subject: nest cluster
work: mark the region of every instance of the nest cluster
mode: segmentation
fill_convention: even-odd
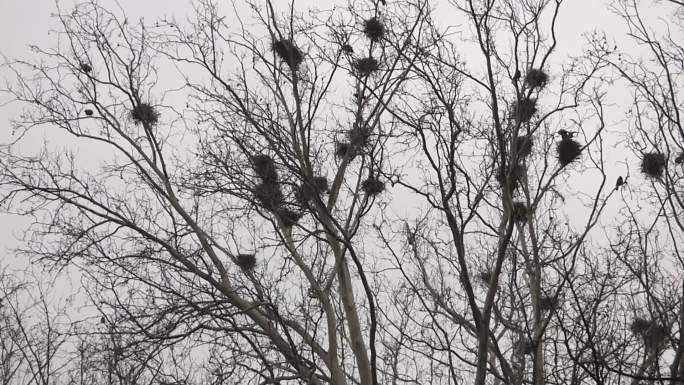
[[[641,164],[641,171],[646,175],[650,177],[657,178],[661,177],[666,166],[667,160],[664,154],[655,152],[644,154]]]
[[[512,114],[513,118],[517,121],[521,123],[525,123],[530,121],[532,117],[537,111],[537,101],[535,98],[525,97],[521,97],[512,107]]]
[[[289,208],[286,202],[285,197],[282,191],[276,166],[272,158],[265,154],[261,154],[250,157],[251,164],[257,175],[261,179],[261,183],[255,186],[253,191],[254,195],[260,206],[276,215],[286,227],[293,227],[303,217],[302,213]]]
[[[538,88],[543,88],[547,84],[549,76],[545,72],[540,69],[535,69],[533,68],[528,71],[525,78],[525,82],[529,87],[533,89]]]
[[[562,167],[566,166],[578,159],[581,154],[582,146],[578,142],[573,139],[573,134],[570,133],[564,130],[558,131],[562,138],[561,140],[557,145],[557,156],[558,160]]]
[[[382,22],[376,17],[371,18],[364,21],[364,32],[368,39],[374,42],[378,41],[382,39],[385,33],[385,28]]]
[[[256,265],[256,259],[255,254],[238,254],[235,258],[235,263],[242,269],[246,271],[252,270]]]
[[[362,76],[368,76],[375,72],[379,70],[379,64],[378,60],[372,57],[368,57],[359,59],[354,62],[354,67],[358,74]]]
[[[516,222],[526,222],[528,218],[528,208],[524,202],[516,201],[517,202],[513,202],[512,209],[512,219]]]
[[[279,58],[289,66],[293,71],[296,70],[303,61],[303,54],[299,48],[290,40],[286,39],[281,39],[273,42],[272,48]]]
[[[668,336],[669,330],[665,327],[654,321],[638,317],[635,318],[630,326],[632,333],[643,338],[645,343],[649,347],[654,348],[661,344]]]
[[[362,186],[361,186],[367,196],[375,196],[383,192],[385,188],[385,184],[376,177],[371,176],[362,182]]]
[[[321,194],[329,192],[329,184],[327,178],[322,176],[315,176],[311,183],[304,182],[300,185],[296,187],[294,192],[295,198],[299,204],[304,206],[313,199]]]
[[[140,103],[133,108],[130,113],[131,118],[135,124],[140,124],[153,126],[157,124],[159,120],[160,115],[153,106],[147,103]]]

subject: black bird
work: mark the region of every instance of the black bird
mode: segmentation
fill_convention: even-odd
[[[567,130],[562,129],[558,131],[558,133],[562,138],[563,139],[570,139],[574,137],[575,133],[566,131]]]
[[[622,176],[619,176],[616,182],[616,184],[615,191],[616,191],[622,186],[626,183],[625,182]]]
[[[521,75],[521,74],[519,70],[516,70],[516,71],[513,77],[513,81],[516,82],[520,79]]]

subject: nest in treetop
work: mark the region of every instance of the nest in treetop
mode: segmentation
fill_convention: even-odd
[[[515,190],[519,186],[521,181],[525,174],[525,168],[520,164],[516,164],[511,167],[510,173],[504,167],[500,167],[498,172],[496,178],[500,185],[503,186],[507,176],[510,175],[511,185],[511,190]]]
[[[335,145],[335,155],[340,158],[344,158],[348,153],[352,152],[352,158],[355,154],[355,153],[352,148],[351,144],[347,142],[336,142]]]
[[[263,208],[270,211],[277,211],[282,205],[284,201],[284,197],[279,185],[275,183],[264,183],[257,185],[254,189],[254,193],[255,197]]]
[[[84,111],[86,116],[92,116],[94,112],[93,111],[92,109],[85,109],[85,111]]]
[[[275,184],[278,180],[278,176],[276,168],[275,163],[272,158],[264,154],[252,156],[250,160],[255,171],[264,183]]]
[[[92,67],[87,63],[81,63],[80,66],[80,68],[83,72],[88,73],[92,71]]]
[[[548,81],[548,76],[543,70],[531,68],[527,73],[525,79],[526,84],[531,88],[543,88]]]
[[[353,128],[348,131],[347,135],[350,143],[352,147],[359,148],[365,147],[369,145],[371,133],[370,127],[366,126],[361,126],[354,124]]]
[[[512,111],[512,116],[519,122],[529,122],[532,117],[537,111],[536,103],[537,103],[535,98],[524,97],[518,100],[513,106]]]
[[[370,177],[362,182],[362,188],[366,195],[373,196],[377,195],[383,192],[385,188],[385,184],[376,177]]]
[[[654,152],[644,154],[641,164],[641,171],[646,175],[650,177],[657,178],[661,177],[667,162],[665,155],[661,153]]]
[[[528,217],[528,209],[525,203],[523,202],[515,201],[517,202],[513,202],[512,209],[512,219],[516,222],[526,222]]]
[[[379,41],[383,37],[385,32],[385,28],[382,22],[376,17],[371,18],[364,21],[364,32],[367,37],[372,41]]]
[[[321,176],[317,176],[313,178],[313,184],[311,185],[304,183],[295,189],[295,197],[298,202],[303,205],[312,199],[316,196],[321,193],[326,193],[329,189],[328,181],[326,177]]]
[[[256,258],[254,254],[238,254],[235,258],[235,263],[242,269],[246,271],[252,270],[255,267],[256,263]]]
[[[359,74],[363,76],[368,76],[374,72],[379,71],[379,64],[378,60],[372,57],[367,57],[359,59],[354,63],[354,67]]]
[[[303,62],[303,55],[301,51],[294,44],[291,40],[286,39],[282,39],[274,42],[272,46],[273,49],[279,58],[289,65],[289,67],[294,70]]]
[[[556,308],[558,304],[558,300],[555,296],[545,295],[540,298],[540,306],[541,310],[546,311],[550,311]]]
[[[519,156],[526,157],[530,155],[532,151],[533,145],[533,137],[530,135],[518,135],[516,142],[516,150]]]
[[[581,154],[582,149],[580,144],[569,136],[563,136],[562,140],[557,144],[557,156],[558,160],[562,167],[566,166],[578,159]]]
[[[295,225],[295,224],[299,222],[303,216],[302,212],[298,212],[288,208],[284,208],[280,207],[276,212],[277,215],[286,227],[291,227]]]
[[[130,115],[135,124],[141,124],[156,125],[158,122],[160,114],[156,111],[154,107],[149,104],[145,103],[140,103],[131,110]]]

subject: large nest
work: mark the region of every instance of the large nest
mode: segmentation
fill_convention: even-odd
[[[513,202],[512,209],[512,219],[516,222],[526,222],[528,218],[528,209],[525,203],[524,202],[516,201],[517,202]]]
[[[255,267],[256,263],[256,258],[254,254],[238,254],[235,258],[235,263],[242,269],[246,271],[252,270]]]
[[[362,148],[368,146],[370,143],[371,132],[371,128],[367,126],[354,124],[354,126],[349,130],[347,134],[350,144],[355,148]]]
[[[557,156],[558,160],[562,167],[566,166],[578,159],[581,154],[582,146],[576,141],[569,136],[564,136],[561,140],[557,145]]]
[[[643,338],[645,343],[649,347],[654,348],[658,346],[668,337],[669,331],[667,328],[654,321],[638,317],[633,320],[630,326],[630,329],[634,334]]]
[[[272,46],[273,49],[280,59],[284,61],[293,70],[297,69],[299,65],[303,62],[303,54],[291,40],[286,39],[282,39],[274,42]]]
[[[548,81],[548,76],[543,70],[531,68],[528,72],[525,77],[525,81],[530,88],[543,88]]]
[[[364,32],[368,38],[372,41],[379,41],[383,37],[385,32],[385,28],[382,22],[378,18],[374,17],[364,21]]]
[[[130,115],[135,124],[157,125],[160,115],[152,105],[145,103],[140,103],[131,110]]]
[[[512,114],[513,118],[520,122],[529,122],[533,115],[538,111],[536,106],[537,102],[535,98],[523,97],[514,104],[512,108]]]
[[[264,183],[257,185],[254,189],[254,194],[256,198],[262,207],[270,211],[277,211],[282,205],[284,201],[284,197],[279,185],[274,183]]]
[[[362,76],[368,76],[375,72],[379,70],[379,64],[378,60],[372,57],[368,57],[362,58],[354,62],[354,67],[357,72]]]
[[[661,177],[665,168],[667,161],[665,155],[661,153],[654,152],[644,154],[641,165],[641,171],[646,175],[650,177],[657,178]]]
[[[517,189],[522,181],[525,174],[525,168],[520,164],[516,164],[511,166],[510,173],[505,167],[500,167],[496,176],[496,179],[503,188],[505,180],[510,175],[511,186],[511,190]]]
[[[322,193],[328,192],[329,186],[327,178],[322,176],[317,176],[313,178],[313,184],[303,183],[295,189],[295,197],[298,202],[303,205],[311,200],[315,197]]]
[[[533,137],[530,135],[521,135],[517,137],[516,144],[516,149],[518,156],[522,157],[526,157],[530,155],[532,151],[533,147]]]
[[[286,227],[291,227],[295,225],[303,217],[302,213],[288,208],[280,207],[276,213],[277,215]]]
[[[373,196],[377,195],[383,192],[385,188],[385,184],[376,177],[370,177],[363,181],[361,186],[364,191],[366,195]]]
[[[271,184],[277,183],[278,177],[276,166],[274,160],[270,156],[263,154],[252,156],[250,160],[255,171],[264,183]]]

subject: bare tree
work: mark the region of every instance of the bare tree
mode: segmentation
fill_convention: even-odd
[[[236,2],[233,6],[198,0],[189,20],[133,21],[90,0],[58,15],[63,29],[56,47],[34,49],[39,60],[10,62],[17,81],[7,90],[28,107],[14,123],[19,140],[33,127],[46,125],[69,135],[79,147],[97,150],[97,160],[47,147],[34,156],[3,148],[0,176],[6,209],[36,217],[24,253],[50,266],[79,268],[94,316],[81,321],[65,376],[71,382],[194,384],[281,383],[378,384],[382,383],[569,384],[681,380],[682,346],[675,325],[681,326],[681,290],[656,281],[670,275],[651,258],[658,237],[642,231],[643,216],[633,211],[606,237],[606,207],[625,191],[606,170],[607,77],[617,71],[628,78],[627,66],[614,61],[617,51],[599,34],[590,38],[587,55],[565,58],[558,54],[558,20],[563,17],[563,0],[454,0],[439,6],[424,0],[354,1],[309,14],[291,4],[267,1]],[[675,173],[668,167],[654,228],[669,229],[671,246],[680,238]],[[675,353],[670,375],[662,375],[660,360],[672,346]],[[448,10],[457,20],[446,25],[439,16]]]

